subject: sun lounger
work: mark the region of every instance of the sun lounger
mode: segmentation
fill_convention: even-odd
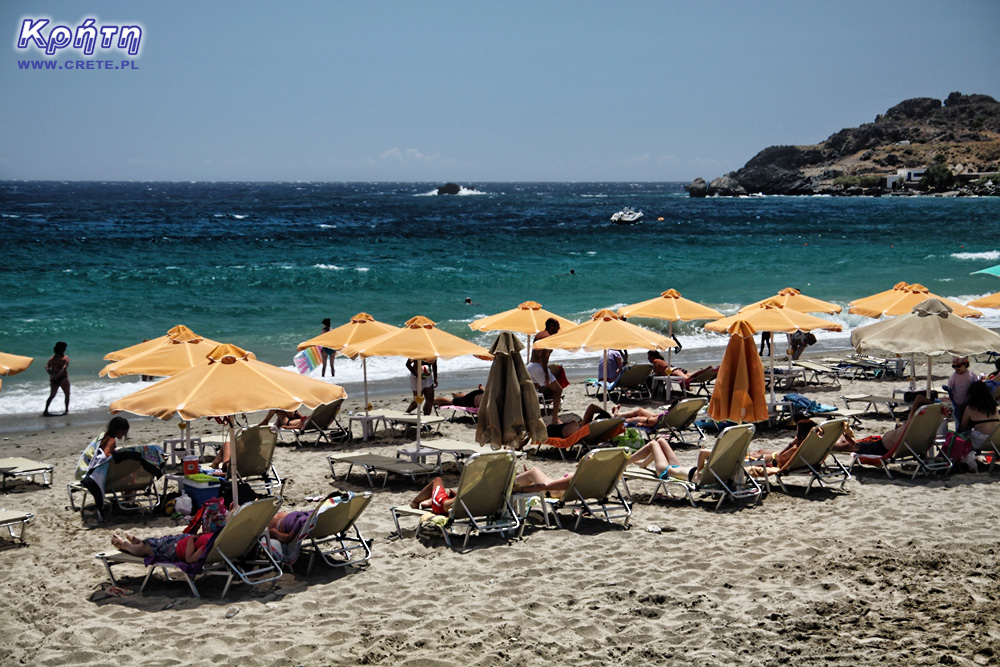
[[[244,504],[229,515],[223,528],[219,531],[211,549],[206,557],[203,570],[198,576],[227,576],[221,597],[225,597],[235,577],[252,586],[273,582],[282,576],[281,568],[265,544],[265,537],[268,525],[279,509],[281,502],[280,498],[268,497]],[[112,568],[123,564],[134,565],[144,565],[144,559],[124,552],[106,552],[95,555],[105,566],[113,585],[119,585]],[[171,579],[168,569],[178,571],[187,583],[195,597],[201,597],[193,578],[173,562],[154,562],[146,567],[146,574],[139,592],[144,589],[155,569],[160,568],[167,579]]]
[[[841,372],[835,367],[826,365],[819,362],[808,360],[797,360],[792,363],[806,371],[806,384],[820,385],[829,383],[840,389],[841,384],[840,380]]]
[[[397,427],[402,426],[404,434],[407,429],[416,427],[417,421],[417,415],[413,413],[407,413],[403,411],[383,409],[369,411],[368,419],[373,419],[371,433],[374,434],[379,420],[393,429],[394,436]],[[446,421],[443,417],[436,415],[428,415],[420,414],[420,421],[422,428],[435,427],[436,431],[440,431],[440,425]]]
[[[407,506],[391,507],[390,512],[396,527],[396,535],[402,537],[402,531],[398,521],[401,516],[420,516],[417,532],[426,527],[439,529],[448,546],[452,546],[450,532],[460,528],[465,528],[463,550],[472,532],[514,534],[521,524],[511,502],[511,494],[515,473],[515,454],[506,450],[474,455],[467,463],[455,491],[454,501],[446,518],[441,522],[425,520],[428,511]],[[431,514],[429,518],[438,518]]]
[[[277,443],[277,429],[272,426],[253,426],[240,430],[236,435],[236,473],[238,479],[250,485],[255,492],[268,495],[281,494],[283,482],[273,464],[273,460]]]
[[[288,562],[308,555],[306,574],[310,573],[317,556],[330,567],[341,567],[352,564],[357,565],[368,561],[372,554],[370,541],[364,539],[355,523],[371,502],[371,493],[356,494],[343,492],[332,492],[317,505],[296,536],[287,544],[278,544]],[[273,547],[276,540],[271,540]]]
[[[421,447],[453,456],[459,465],[464,465],[468,458],[476,454],[490,453],[494,451],[491,447],[485,447],[475,443],[471,443],[446,438],[445,439],[421,440]]]
[[[34,517],[33,513],[16,510],[11,510],[0,507],[0,529],[5,529],[8,531],[11,541],[24,544],[24,534],[27,524],[31,522]],[[17,527],[17,533],[14,532]]]
[[[980,450],[981,453],[991,455],[988,473],[992,474],[994,468],[1000,461],[1000,433],[1000,427],[998,427],[983,444]]]
[[[478,422],[478,416],[479,408],[453,405],[443,405],[436,408],[439,412],[444,411],[445,418],[452,423],[459,417],[466,416],[470,418],[474,424]]]
[[[669,477],[661,478],[652,470],[635,468],[626,469],[623,475],[626,485],[626,491],[631,496],[627,483],[633,481],[651,482],[656,484],[650,498],[650,504],[661,488],[669,492],[672,488],[681,490],[692,506],[696,506],[694,492],[717,498],[716,509],[726,500],[759,499],[764,491],[756,480],[744,473],[744,464],[749,444],[755,432],[753,423],[727,427],[720,433],[705,464],[699,481],[695,483]]]
[[[616,519],[623,519],[622,526],[628,530],[631,513],[630,504],[617,487],[622,480],[622,474],[628,464],[629,452],[624,448],[604,448],[588,452],[579,462],[566,490],[557,498],[543,497],[543,501],[554,509],[568,508],[576,511],[577,518],[574,527],[576,531],[584,515],[612,523]],[[553,512],[558,527],[563,527],[558,513]]]
[[[343,480],[347,480],[354,466],[362,467],[370,486],[374,487],[373,473],[382,472],[386,475],[382,487],[387,484],[389,474],[395,474],[404,476],[416,482],[418,477],[425,477],[438,473],[438,467],[421,463],[401,460],[401,459],[382,455],[366,453],[356,453],[352,454],[335,454],[327,456],[333,478],[337,479],[335,464],[345,464],[349,466]]]
[[[80,511],[82,517],[86,519],[86,496],[91,495],[95,501],[95,510],[99,521],[104,521],[108,514],[116,508],[125,511],[150,511],[160,504],[160,495],[154,483],[162,476],[163,461],[163,450],[158,446],[120,447],[106,464],[106,471],[102,483],[92,470],[82,480],[70,482],[67,487],[71,510]],[[73,498],[77,494],[82,494],[83,498],[78,509]],[[153,450],[153,457],[143,455],[143,450]],[[159,460],[159,468],[154,464],[154,460]]]
[[[921,472],[945,471],[952,467],[952,462],[942,452],[936,460],[930,456],[934,447],[937,433],[944,418],[942,403],[936,403],[921,407],[905,424],[905,429],[895,448],[882,456],[853,454],[852,470],[855,465],[863,465],[879,467],[886,472],[887,476],[891,479],[892,473],[889,468],[889,463],[910,461],[914,466],[911,479]]]
[[[317,445],[322,441],[330,443],[334,440],[346,440],[350,438],[350,432],[339,423],[337,418],[345,399],[341,398],[335,401],[318,406],[309,416],[305,418],[301,426],[297,428],[280,428],[278,433],[290,433],[294,438],[297,445],[301,445],[303,437],[313,433],[317,435],[315,443]]]
[[[810,478],[804,494],[809,493],[813,483],[818,483],[821,487],[831,480],[840,480],[840,489],[851,476],[847,468],[843,466],[832,452],[832,448],[843,434],[846,424],[844,419],[826,420],[814,427],[799,446],[795,455],[783,466],[777,469],[768,469],[768,474],[774,476],[784,492],[788,493],[784,478],[796,475],[805,475]]]
[[[537,443],[536,456],[542,445],[548,445],[556,448],[562,459],[566,459],[565,452],[578,446],[577,459],[586,451],[606,442],[625,431],[624,420],[620,418],[609,418],[605,419],[594,420],[588,424],[584,424],[580,429],[565,438],[548,438],[543,442]]]
[[[38,484],[36,477],[42,476],[41,486],[51,486],[53,465],[18,457],[0,458],[0,478],[2,478],[2,489],[6,492],[6,484],[8,477],[15,478],[23,478]]]
[[[641,400],[652,397],[648,382],[653,370],[652,365],[645,363],[641,364],[635,364],[625,368],[614,382],[607,382],[599,380],[587,380],[585,384],[585,392],[589,396],[592,389],[596,395],[603,395],[606,386],[609,394],[617,401],[625,399]]]
[[[707,396],[711,396],[711,391],[718,374],[718,367],[708,367],[695,372],[691,375],[687,381],[681,381],[680,386],[685,396],[700,395]]]
[[[696,424],[699,413],[708,403],[708,399],[703,397],[694,397],[681,400],[667,410],[652,428],[639,427],[649,438],[660,432],[666,432],[668,438],[683,444],[691,444],[685,438],[685,433],[692,429],[699,434],[699,441],[705,437],[704,431]]]
[[[900,400],[893,397],[872,395],[868,394],[858,394],[854,395],[842,395],[846,408],[851,409],[851,403],[866,405],[863,412],[879,414],[878,405],[885,405],[888,416],[893,417],[893,410],[899,405]]]

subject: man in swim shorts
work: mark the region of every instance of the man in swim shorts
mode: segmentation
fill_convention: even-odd
[[[558,416],[561,405],[562,388],[548,367],[548,362],[552,351],[547,349],[538,349],[533,347],[527,370],[529,375],[539,391],[546,390],[551,397],[553,402],[551,424],[559,424]],[[557,333],[560,328],[559,322],[553,318],[548,318],[545,323],[545,329],[537,334],[534,339],[535,343]]]

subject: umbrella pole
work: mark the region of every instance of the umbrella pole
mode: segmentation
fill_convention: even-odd
[[[668,376],[665,383],[666,400],[669,404],[672,392],[672,382],[669,375]],[[667,348],[667,355],[668,373],[672,373],[672,348]],[[670,338],[672,339],[672,327],[673,321],[668,319],[668,333]]]
[[[607,348],[603,354],[603,361],[604,359],[602,370],[602,385],[604,389],[604,395],[603,408],[605,412],[607,412],[608,396],[608,381],[607,377],[608,363],[608,358],[609,356]]]
[[[229,427],[229,447],[230,451],[229,474],[231,479],[232,501],[232,508],[239,508],[238,493],[237,470],[237,456],[235,438],[235,430],[233,424],[234,420],[234,416],[230,415],[228,419]]]
[[[910,366],[910,389],[912,392],[915,388],[915,353],[911,353]]]
[[[926,391],[927,389],[926,397],[930,400],[932,388],[932,357],[929,355],[927,355],[927,380]]]
[[[770,407],[773,408],[775,404],[775,385],[774,362],[774,353],[773,349],[774,337],[774,332],[771,333],[772,345],[769,346],[770,372],[770,382],[771,396]]]
[[[366,359],[367,358],[363,357],[363,379],[364,385],[365,407],[365,417],[369,416],[369,408],[368,410],[369,402],[367,380],[367,372]]]

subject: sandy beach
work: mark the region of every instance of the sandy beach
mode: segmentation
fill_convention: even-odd
[[[1000,659],[1000,611],[997,476],[979,473],[909,481],[867,468],[846,484],[844,491],[772,492],[757,505],[724,505],[721,511],[662,498],[648,505],[648,490],[636,485],[631,530],[585,518],[579,531],[546,529],[534,515],[522,540],[473,536],[469,554],[448,550],[440,538],[388,539],[393,526],[388,507],[408,502],[419,487],[398,477],[374,491],[374,501],[359,523],[374,552],[369,566],[336,571],[317,565],[310,576],[287,572],[274,588],[237,586],[222,600],[220,581],[205,582],[201,599],[193,598],[183,582],[165,582],[158,572],[143,594],[137,567],[121,583],[135,593],[117,598],[95,553],[109,549],[112,531],[132,531],[140,538],[180,531],[182,526],[164,515],[116,515],[104,524],[82,523],[79,513],[67,510],[66,486],[80,451],[97,432],[92,425],[2,434],[0,456],[21,456],[56,464],[51,489],[15,481],[1,500],[4,507],[35,512],[25,546],[0,550],[0,663],[39,665],[88,664],[398,665],[673,664],[997,664]],[[355,450],[391,454],[407,440],[383,436],[365,443],[297,448],[291,443],[277,451],[274,463],[287,478],[284,507],[308,509],[307,497],[337,489],[369,491],[363,474],[332,482],[326,456],[333,451]],[[904,381],[856,381],[797,390],[818,401],[843,407],[842,394],[889,394]],[[177,434],[176,422],[134,420],[130,442],[152,445]],[[554,475],[569,472],[574,465],[545,450],[525,461]],[[790,430],[761,430],[751,447],[783,447],[792,437]],[[567,390],[566,411],[580,416],[590,401],[578,380]],[[461,421],[444,425],[439,436],[474,441],[474,426]],[[884,433],[894,425],[890,418],[868,416],[857,435]],[[376,406],[404,409],[408,396],[377,397]],[[216,434],[219,428],[202,420],[193,426],[193,434]],[[697,447],[679,450],[683,461],[694,463]],[[938,362],[935,387],[946,381],[944,362]],[[358,411],[363,399],[353,393],[346,407]],[[457,482],[456,468],[448,466],[445,481]],[[917,377],[927,374],[918,361]]]

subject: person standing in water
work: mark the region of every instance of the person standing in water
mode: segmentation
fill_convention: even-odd
[[[69,358],[65,354],[67,347],[67,343],[60,341],[54,347],[54,353],[47,363],[45,369],[49,375],[50,385],[50,394],[46,402],[43,416],[50,416],[49,407],[60,388],[64,391],[65,403],[64,414],[68,414],[70,398],[70,383],[68,375]]]
[[[325,376],[328,363],[330,368],[331,377],[335,377],[335,369],[334,364],[337,351],[335,349],[322,347],[321,350],[322,363],[321,376]],[[331,331],[331,318],[324,318],[321,323],[322,325],[322,334]]]

